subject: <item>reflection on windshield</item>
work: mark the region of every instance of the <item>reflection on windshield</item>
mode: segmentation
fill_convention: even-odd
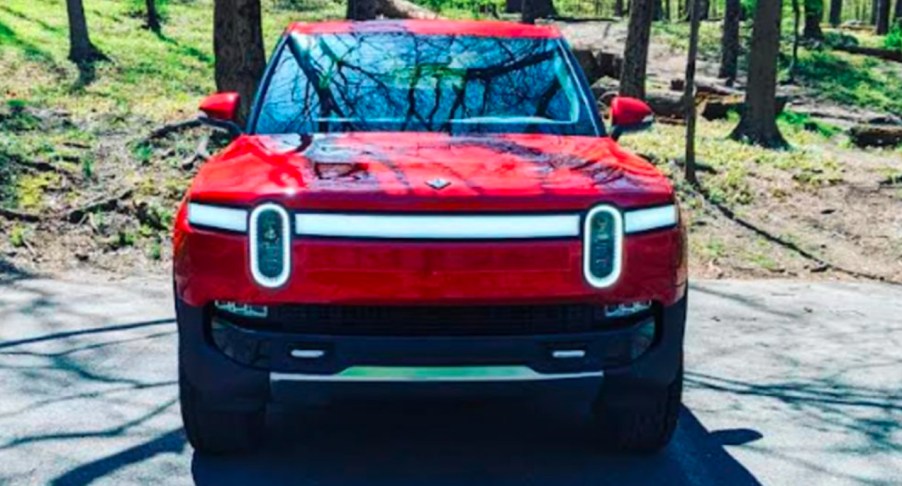
[[[436,36],[401,33],[348,33],[316,36],[292,34],[279,54],[261,105],[255,129],[256,133],[318,133],[342,131],[440,131],[454,133],[548,133],[570,135],[598,135],[559,41],[555,39],[496,38],[464,36]]]

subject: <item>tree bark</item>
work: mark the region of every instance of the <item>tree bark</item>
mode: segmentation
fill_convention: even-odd
[[[241,97],[241,103],[239,111],[239,120],[245,120],[250,108],[266,64],[261,26],[261,15],[260,0],[215,0],[214,9],[214,32],[215,76],[218,91],[237,91]]]
[[[156,6],[156,0],[145,0],[147,17],[147,28],[152,31],[159,34],[161,30],[161,26],[158,13]]]
[[[624,15],[624,0],[615,0],[614,3],[614,16],[619,17],[623,17]]]
[[[782,0],[758,0],[756,10],[750,51],[749,76],[745,102],[746,108],[743,112],[740,123],[732,133],[731,138],[771,148],[782,148],[787,145],[776,123],[776,109],[777,61],[779,53]]]
[[[683,98],[686,109],[686,125],[687,123],[685,162],[685,176],[688,182],[694,184],[698,183],[696,172],[695,145],[696,112],[695,95],[695,85],[696,63],[698,50],[700,19],[700,9],[701,0],[694,0],[690,8],[690,31],[689,48],[686,71],[686,84]]]
[[[654,0],[655,6],[654,4],[653,19],[655,21],[660,21],[664,19],[664,15],[663,0]]]
[[[552,0],[522,0],[522,7],[521,18],[523,23],[534,24],[537,19],[550,17],[555,15],[556,13]]]
[[[821,40],[825,37],[821,29],[820,24],[823,18],[823,0],[804,0],[804,15],[805,19],[803,36],[807,39]]]
[[[829,19],[831,26],[837,27],[841,24],[842,20],[842,16],[843,0],[831,0],[830,6],[830,10]]]
[[[793,24],[793,38],[791,58],[789,69],[789,82],[791,83],[795,82],[795,77],[798,61],[798,52],[800,41],[799,29],[800,23],[800,9],[799,0],[792,0]]]
[[[70,44],[69,59],[76,63],[88,63],[103,57],[90,40],[82,0],[67,0],[66,2],[69,25],[69,32]]]
[[[505,0],[505,13],[521,13],[522,9],[522,0]]]
[[[651,25],[655,0],[633,0],[630,13],[622,74],[621,73],[620,95],[642,98],[645,96],[645,84]]]
[[[378,5],[376,0],[348,0],[346,14],[346,18],[349,20],[369,20],[377,18],[378,10]]]
[[[878,35],[886,35],[889,31],[890,24],[891,0],[878,0],[876,7],[877,11],[875,29],[875,33]]]
[[[902,127],[883,125],[855,125],[849,132],[851,140],[857,147],[869,147],[873,146],[880,147],[893,147],[898,145],[902,145]]]
[[[738,59],[740,48],[740,21],[742,5],[740,0],[726,0],[722,39],[721,61],[719,73],[719,77],[727,79],[730,85],[736,79],[738,72]]]
[[[897,21],[902,22],[902,0],[896,0],[895,8],[894,17]]]

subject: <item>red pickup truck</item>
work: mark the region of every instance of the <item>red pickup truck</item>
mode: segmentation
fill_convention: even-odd
[[[237,125],[238,94],[212,94],[200,105],[206,122],[233,129],[236,138],[200,169],[178,212],[174,234],[174,279],[178,325],[181,405],[187,437],[198,451],[218,453],[247,449],[261,439],[267,403],[375,395],[397,399],[407,394],[555,394],[582,400],[593,414],[598,441],[619,450],[650,453],[665,446],[673,434],[680,406],[687,293],[686,238],[672,184],[652,164],[618,146],[619,135],[651,125],[651,110],[640,100],[616,97],[611,104],[611,127],[605,127],[585,78],[564,39],[554,27],[471,21],[377,21],[294,24],[287,28],[273,54],[246,122]]]

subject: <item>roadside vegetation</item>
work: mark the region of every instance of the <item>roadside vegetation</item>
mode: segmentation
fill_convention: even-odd
[[[66,8],[59,0],[5,0],[0,11],[0,155],[0,257],[27,268],[55,270],[80,265],[124,271],[161,271],[168,267],[172,214],[189,181],[207,154],[228,141],[222,136],[182,121],[193,118],[198,100],[214,90],[213,0],[156,1],[162,29],[157,33],[147,28],[143,0],[97,0],[85,4],[92,42],[107,59],[78,65],[70,61]],[[851,118],[863,114],[902,116],[902,64],[831,49],[831,43],[842,42],[890,49],[902,34],[899,28],[882,37],[862,30],[824,28],[824,41],[801,43],[792,83],[788,83],[792,37],[791,16],[784,15],[778,91],[793,98],[776,122],[789,147],[777,151],[729,139],[741,116],[736,109],[719,119],[699,119],[696,146],[701,191],[683,178],[685,127],[674,120],[663,120],[651,131],[624,137],[622,142],[669,173],[681,193],[691,232],[692,273],[715,277],[820,275],[834,277],[864,274],[902,282],[902,148],[857,148],[847,136]],[[670,80],[684,75],[687,22],[654,22],[648,85],[666,90]],[[261,4],[264,48],[268,54],[280,32],[290,21],[342,18],[347,5],[330,0],[264,0]],[[416,0],[448,17],[516,18],[504,12],[506,2]],[[626,21],[560,24],[573,44],[600,44],[611,39],[591,36],[608,29],[622,55]],[[721,21],[701,22],[698,65],[701,73],[714,77],[721,52]],[[574,0],[554,2],[561,16],[595,16],[594,4]],[[747,46],[752,31],[748,20],[740,25],[741,46]],[[740,87],[748,64],[746,47],[739,55]],[[611,2],[602,2],[598,16],[610,17]]]

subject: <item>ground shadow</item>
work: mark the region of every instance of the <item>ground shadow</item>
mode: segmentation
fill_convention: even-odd
[[[393,486],[407,484],[546,484],[550,485],[615,484],[759,484],[755,477],[726,451],[723,445],[738,445],[762,438],[754,430],[707,431],[690,410],[684,408],[673,443],[661,454],[637,457],[606,453],[594,442],[582,416],[545,405],[533,407],[522,402],[449,404],[429,402],[399,405],[354,405],[309,412],[301,418],[292,414],[272,413],[267,444],[259,453],[239,457],[213,457],[195,453],[192,465],[193,480],[200,485],[291,483],[296,484],[384,484]]]

